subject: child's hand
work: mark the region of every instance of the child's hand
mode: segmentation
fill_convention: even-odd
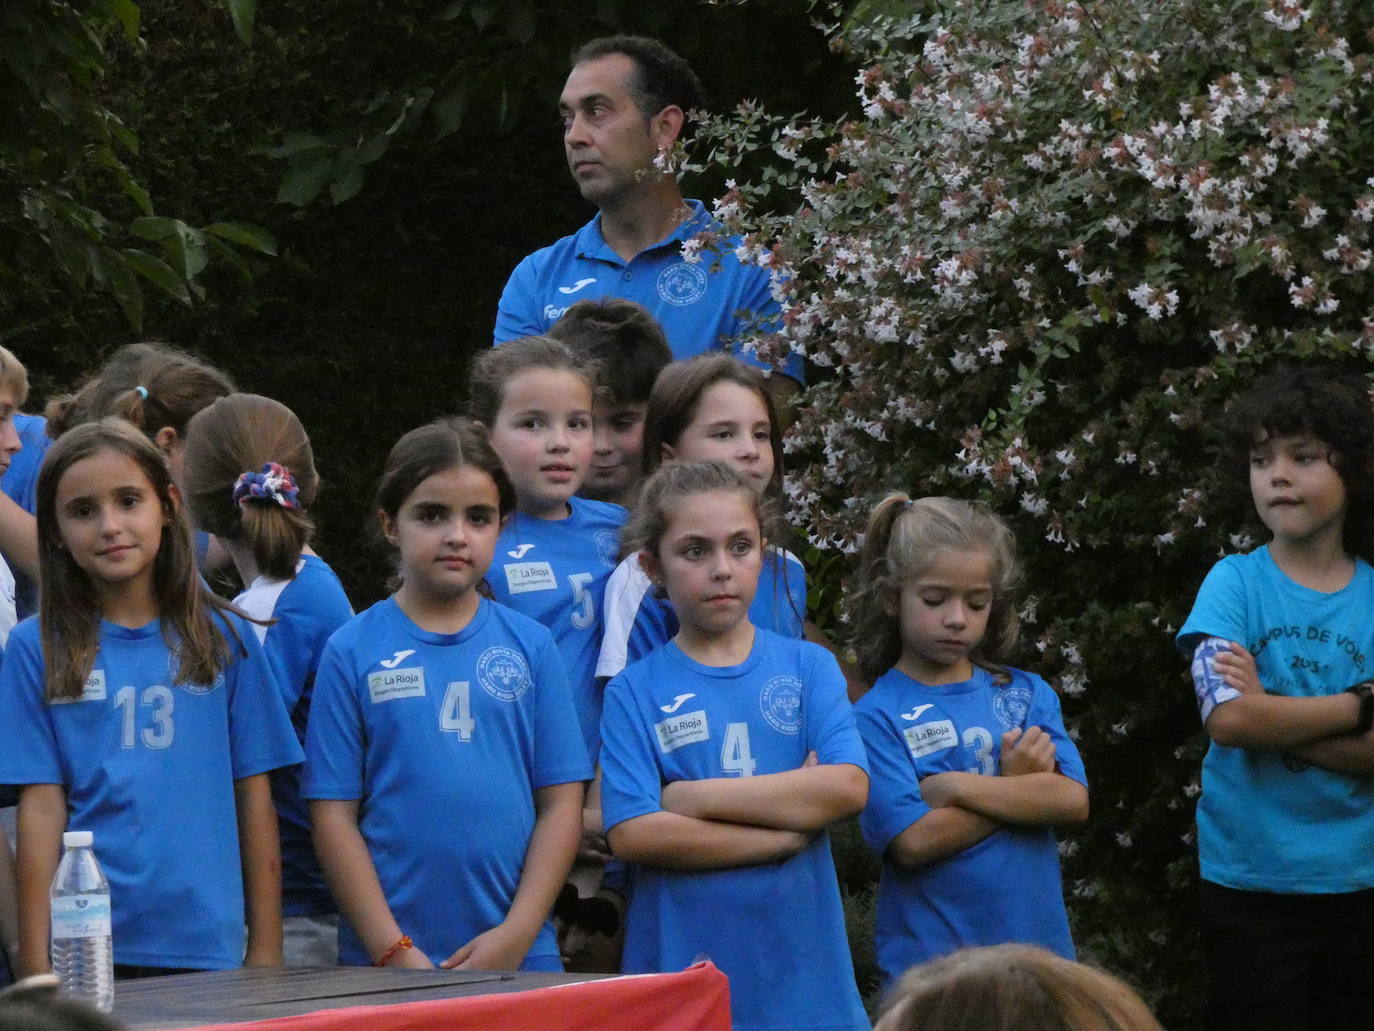
[[[1227,685],[1243,694],[1264,694],[1264,689],[1259,679],[1256,660],[1248,650],[1236,642],[1229,642],[1230,652],[1218,651],[1212,660],[1214,672],[1223,679]]]
[[[504,924],[500,924],[468,941],[439,965],[441,969],[517,970],[528,953],[531,942],[514,933]]]
[[[582,836],[577,855],[577,859],[606,863],[612,858],[611,852],[602,829],[602,815],[600,809],[582,808]]]
[[[820,765],[817,752],[812,749],[807,755],[800,768],[810,768]]]
[[[1057,749],[1051,736],[1038,726],[1032,726],[1024,729],[1016,728],[1003,734],[1001,740],[1000,773],[1003,777],[1042,772],[1053,772],[1055,768]]]
[[[939,808],[958,804],[958,791],[964,778],[978,775],[955,771],[931,774],[919,781],[919,788],[923,799],[930,808]]]

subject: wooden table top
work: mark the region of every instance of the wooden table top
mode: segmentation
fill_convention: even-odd
[[[517,991],[595,980],[605,975],[434,970],[375,969],[367,967],[337,967],[329,968],[249,968],[120,981],[116,983],[114,1016],[135,1031],[164,1031],[207,1024],[245,1022],[299,1015],[318,1010],[432,1000]]]

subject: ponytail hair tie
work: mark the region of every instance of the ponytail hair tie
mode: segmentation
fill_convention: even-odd
[[[302,508],[297,499],[297,484],[290,470],[275,462],[267,462],[259,473],[245,472],[238,477],[233,488],[232,499],[235,505],[241,507],[246,500],[270,500],[287,509],[296,510]]]
[[[147,400],[149,397],[149,392],[146,387],[142,385],[139,385],[134,388],[135,390],[143,400]]]

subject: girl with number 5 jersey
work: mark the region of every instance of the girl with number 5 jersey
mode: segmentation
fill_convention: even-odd
[[[549,632],[531,619],[479,596],[477,588],[490,564],[503,517],[513,505],[513,491],[481,425],[451,418],[409,432],[391,449],[376,500],[383,533],[400,554],[400,588],[334,633],[322,656],[308,729],[303,797],[310,799],[316,851],[346,922],[340,929],[340,960],[351,965],[557,971],[563,969],[548,914],[568,874],[580,835],[583,783],[592,776],[560,659]]]

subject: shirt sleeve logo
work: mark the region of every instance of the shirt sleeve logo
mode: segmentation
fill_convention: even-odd
[[[774,677],[764,685],[760,697],[760,710],[766,721],[778,732],[791,735],[799,733],[802,722],[802,682],[793,675]]]
[[[524,655],[514,649],[504,646],[492,646],[482,653],[477,662],[477,679],[487,693],[498,700],[509,702],[516,701],[526,693],[531,683],[529,668]]]
[[[681,261],[664,269],[659,275],[656,286],[659,297],[664,301],[676,307],[688,306],[697,302],[705,295],[707,287],[707,277],[705,272],[696,265]]]

